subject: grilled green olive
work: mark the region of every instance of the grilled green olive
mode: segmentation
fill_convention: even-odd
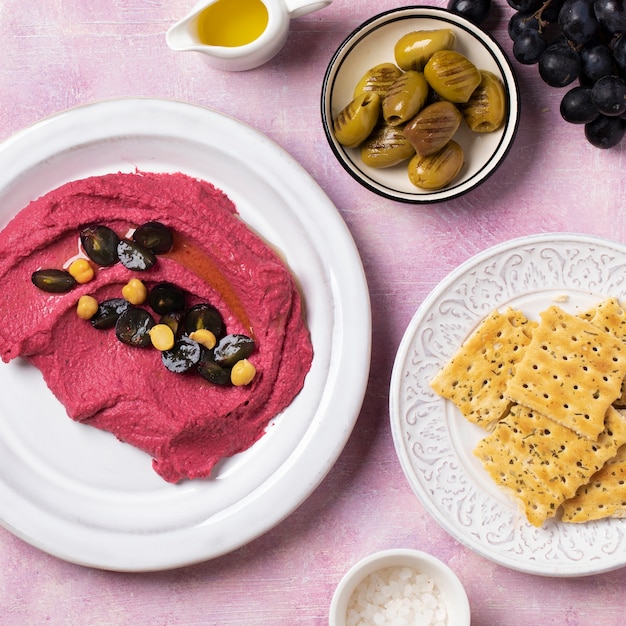
[[[463,165],[464,159],[463,150],[457,142],[450,140],[440,151],[427,156],[415,155],[408,164],[408,175],[411,183],[417,187],[428,190],[438,190],[452,182],[458,175]]]
[[[463,118],[456,106],[449,101],[439,101],[427,106],[404,127],[404,134],[419,155],[426,156],[440,150],[454,135],[458,129]]]
[[[449,29],[437,29],[435,30],[425,30],[408,33],[399,39],[395,45],[394,50],[395,59],[398,66],[404,70],[413,70],[422,71],[424,67],[432,55],[438,51],[453,48],[456,42],[456,37],[454,32]]]
[[[350,148],[356,147],[366,139],[372,131],[378,120],[380,114],[381,104],[381,98],[376,92],[365,92],[358,96],[347,105],[338,115],[335,120],[333,125],[335,136],[338,142],[344,146]]]
[[[470,129],[477,133],[493,132],[501,127],[506,113],[506,95],[502,81],[495,75],[489,71],[481,70],[481,81],[470,97],[468,101],[460,106],[461,111],[466,122]]]
[[[392,63],[382,63],[369,69],[361,78],[356,85],[353,96],[353,99],[366,92],[374,92],[378,94],[382,100],[392,84],[402,75],[402,71],[398,67]]]
[[[471,95],[481,82],[481,73],[472,62],[463,55],[455,51],[449,50],[442,50],[435,53],[427,63],[424,69],[424,74],[431,87],[445,100],[457,103],[464,103],[468,101]]]
[[[422,72],[408,71],[404,73],[392,84],[382,102],[382,108],[383,116],[386,122],[391,125],[399,125],[405,123],[421,110],[428,96],[429,90],[429,86]]]
[[[385,124],[379,127],[366,141],[361,147],[361,158],[364,164],[376,168],[382,168],[391,167],[409,159],[415,154],[415,150],[412,145],[404,135],[402,126],[392,126]]]

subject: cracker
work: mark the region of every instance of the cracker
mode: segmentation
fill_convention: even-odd
[[[513,402],[527,406],[574,430],[581,435],[594,440],[604,430],[604,417],[608,408],[620,395],[622,382],[626,373],[626,344],[609,333],[594,326],[590,322],[566,312],[555,305],[541,313],[541,320],[506,386],[505,395]]]
[[[575,496],[563,503],[562,522],[581,523],[609,517],[626,518],[626,446],[622,446],[614,457],[608,461],[599,471],[594,474],[589,483],[580,487]]]
[[[430,384],[435,392],[454,403],[468,420],[488,430],[492,429],[495,424],[508,410],[510,402],[504,395],[507,380],[511,375],[513,366],[519,361],[523,352],[522,348],[529,344],[531,333],[537,322],[529,322],[521,312],[508,308],[504,314],[495,310],[487,316],[442,369],[437,374]]]
[[[529,522],[537,527],[556,515],[561,504],[566,500],[573,497],[580,486],[588,483],[591,478],[617,451],[626,441],[626,418],[611,406],[607,411],[604,429],[595,441],[578,435],[570,429],[531,409],[518,405],[512,405],[508,416],[499,421],[493,432],[481,440],[473,451],[497,485],[505,489],[519,502]]]
[[[615,298],[609,298],[596,306],[593,310],[589,312],[589,320],[591,324],[610,333],[622,341],[626,343],[626,312],[619,301]],[[626,407],[626,381],[622,381],[620,396],[615,400],[614,405],[618,407]]]

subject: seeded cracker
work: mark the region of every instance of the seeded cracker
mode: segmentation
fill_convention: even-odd
[[[524,347],[529,344],[532,331],[537,322],[529,322],[521,312],[508,308],[504,314],[496,310],[486,317],[451,359],[437,374],[430,384],[435,392],[454,403],[468,420],[488,430],[492,430],[496,423],[507,411],[511,403],[503,394],[514,365],[518,362],[522,355]]]
[[[506,387],[505,395],[514,402],[528,407],[544,414],[563,425],[590,439],[596,439],[604,428],[604,419],[607,409],[620,395],[621,385],[626,373],[626,345],[618,339],[581,318],[569,314],[555,305],[541,313],[541,321],[533,333],[532,338]]]
[[[567,499],[572,497],[580,486],[588,483],[591,477],[610,459],[615,456],[620,446],[626,443],[626,418],[611,406],[606,414],[606,425],[596,442],[580,436],[570,429],[531,409],[513,404],[509,414],[499,422],[493,432],[479,442],[474,451],[494,481],[500,486],[508,490],[520,504],[529,522],[538,528],[549,518],[555,516],[560,505]]]
[[[590,313],[589,320],[591,324],[613,335],[626,344],[626,312],[620,303],[616,298],[609,298],[596,306]],[[626,381],[622,382],[620,397],[615,401],[614,405],[618,407],[626,407]]]
[[[593,476],[588,484],[580,487],[574,497],[564,502],[563,509],[562,522],[580,523],[609,517],[626,518],[626,446],[622,446],[615,457],[611,459]]]

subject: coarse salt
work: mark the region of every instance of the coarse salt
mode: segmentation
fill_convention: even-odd
[[[447,626],[447,610],[443,596],[430,576],[421,573],[409,567],[402,566],[385,568],[370,574],[358,585],[349,600],[346,618],[346,626]]]

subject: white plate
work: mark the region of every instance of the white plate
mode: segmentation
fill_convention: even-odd
[[[223,555],[259,536],[284,519],[315,489],[333,465],[349,437],[361,407],[369,372],[371,323],[368,292],[360,258],[344,221],[323,191],[287,153],[260,133],[229,117],[201,107],[165,100],[123,99],[92,104],[55,115],[17,134],[0,146],[0,228],[29,201],[70,180],[116,171],[179,171],[210,181],[227,193],[236,204],[244,220],[281,251],[302,286],[315,355],[303,391],[250,450],[221,462],[216,479],[167,484],[153,472],[149,456],[105,433],[70,420],[42,381],[39,371],[23,362],[0,364],[0,388],[11,391],[0,396],[0,519],[6,528],[32,545],[66,560],[95,567],[124,571],[142,571],[172,568]]]
[[[391,425],[396,450],[408,481],[427,510],[448,533],[478,554],[509,568],[547,576],[579,576],[611,570],[626,565],[626,520],[613,519],[581,524],[565,524],[553,519],[539,529],[529,524],[514,502],[496,486],[472,452],[485,431],[466,421],[456,407],[433,392],[428,383],[484,317],[495,308],[503,310],[509,304],[536,320],[540,311],[555,303],[571,313],[583,311],[608,296],[626,297],[626,246],[605,240],[577,234],[544,234],[513,240],[484,251],[457,268],[434,289],[421,306],[410,323],[399,348],[391,379],[390,404]]]

